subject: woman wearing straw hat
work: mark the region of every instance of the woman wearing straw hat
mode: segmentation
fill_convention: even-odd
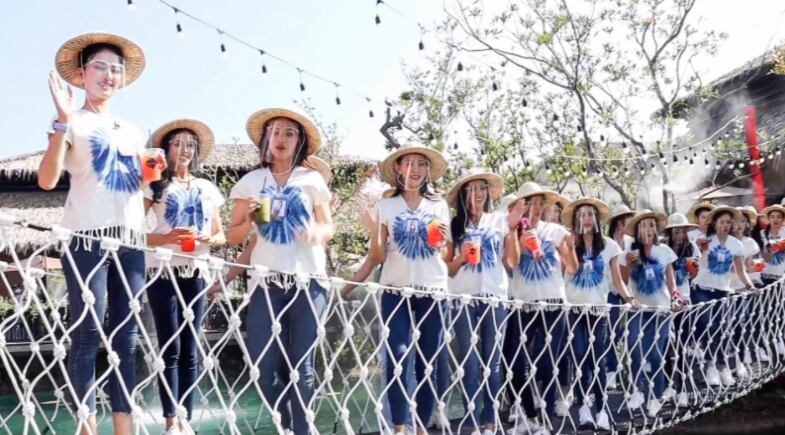
[[[99,341],[103,335],[112,336],[108,343],[119,358],[117,369],[108,372],[108,391],[112,408],[115,434],[131,433],[131,399],[128,395],[135,387],[135,356],[137,328],[129,303],[139,294],[144,283],[144,253],[127,245],[144,245],[144,209],[139,155],[144,149],[144,136],[135,126],[109,113],[110,101],[118,89],[128,86],[140,76],[145,63],[141,47],[125,37],[106,33],[91,33],[72,38],[60,47],[55,58],[57,73],[50,73],[49,86],[57,114],[49,129],[49,141],[38,171],[38,185],[49,191],[56,186],[63,170],[68,171],[70,184],[61,225],[76,232],[63,256],[72,326],[68,374],[77,408],[80,430],[84,433],[96,433],[95,406],[95,367]],[[102,249],[97,239],[104,237],[119,239],[123,244],[114,255]],[[85,101],[79,110],[74,110],[74,95],[71,87],[62,83],[60,77],[73,86],[85,90]],[[98,331],[94,319],[103,319],[107,300],[110,331]],[[84,278],[95,302],[87,305],[80,283]]]
[[[666,354],[671,323],[670,313],[662,311],[679,310],[683,304],[676,288],[672,264],[678,257],[667,245],[659,243],[658,229],[665,225],[666,218],[663,214],[641,209],[627,224],[627,233],[636,239],[626,250],[624,255],[620,260],[630,279],[629,286],[632,294],[646,309],[630,315],[629,324],[628,346],[631,354],[631,369],[630,374],[633,387],[633,392],[627,403],[627,407],[634,410],[641,407],[648,398],[646,410],[648,416],[655,418],[662,406],[660,401],[665,390],[664,358]],[[643,369],[645,363],[650,364],[651,370],[646,374]]]
[[[685,215],[681,213],[674,213],[669,216],[664,230],[666,243],[676,254],[678,258],[673,264],[676,285],[682,300],[687,304],[691,302],[690,286],[691,280],[694,279],[697,273],[697,262],[701,256],[700,250],[694,240],[690,240],[688,234],[689,232],[698,228],[698,225],[691,223]],[[694,267],[695,272],[691,272],[691,268],[687,265],[691,263]]]
[[[732,293],[731,276],[735,273],[747,289],[754,289],[744,267],[744,249],[742,243],[730,234],[734,221],[740,220],[740,213],[734,207],[720,206],[713,209],[706,218],[709,222],[705,242],[698,241],[702,256],[698,273],[694,281],[694,288],[691,295],[693,303],[710,302],[728,297]],[[714,386],[724,385],[731,386],[735,381],[729,368],[726,364],[726,355],[731,335],[727,328],[721,328],[719,322],[720,317],[731,325],[735,320],[732,312],[727,312],[731,304],[718,302],[704,309],[704,313],[697,318],[696,333],[698,338],[708,351],[705,379],[708,384]]]
[[[707,202],[702,202],[696,204],[688,211],[686,215],[690,223],[697,224],[697,228],[692,229],[688,234],[690,240],[695,241],[698,239],[705,239],[709,223],[708,217],[708,213],[712,211],[716,206]]]
[[[426,367],[434,367],[442,339],[445,307],[440,298],[434,298],[431,294],[445,292],[447,287],[446,243],[449,238],[449,210],[446,202],[432,193],[432,181],[441,177],[448,165],[440,152],[424,146],[405,145],[390,153],[380,164],[381,180],[396,187],[393,196],[381,200],[373,211],[369,211],[371,249],[369,256],[374,265],[382,264],[381,284],[395,288],[383,293],[381,299],[382,320],[390,331],[385,344],[387,349],[386,386],[395,433],[403,433],[410,418],[419,433],[424,433],[434,406],[434,389],[427,379]],[[411,356],[414,360],[415,372],[417,410],[416,415],[410,416],[407,395],[413,388],[409,375]],[[395,366],[402,366],[403,372],[396,373]],[[412,339],[417,340],[416,349],[411,344]],[[413,289],[402,293],[402,287]],[[415,324],[416,332],[411,329]]]
[[[617,260],[622,251],[618,244],[610,238],[602,236],[601,227],[609,214],[609,209],[605,203],[596,199],[582,198],[568,204],[562,212],[562,222],[575,234],[575,251],[578,262],[577,272],[565,276],[565,290],[567,303],[577,305],[569,315],[569,323],[575,336],[569,355],[573,355],[577,360],[574,365],[580,371],[578,398],[581,404],[579,411],[579,427],[594,430],[611,430],[607,404],[604,398],[606,394],[606,354],[614,351],[609,348],[609,335],[607,310],[602,306],[606,305],[609,292],[614,289],[623,301],[637,307],[637,302],[629,293],[623,281]],[[595,400],[589,400],[592,392]]]
[[[760,247],[756,241],[751,237],[751,232],[757,222],[757,212],[752,206],[736,207],[740,213],[739,218],[735,223],[732,231],[732,235],[742,242],[744,255],[743,262],[751,282],[757,287],[762,285],[762,283],[760,271],[756,271],[756,262],[755,258],[761,251]],[[744,290],[744,284],[739,280],[738,276],[735,274],[731,276],[731,288],[736,291]]]
[[[556,193],[542,188],[536,183],[528,182],[519,187],[518,198],[528,207],[527,214],[521,221],[521,261],[514,269],[510,289],[511,296],[526,303],[518,312],[512,315],[507,331],[513,335],[514,345],[521,348],[511,365],[513,366],[513,384],[515,398],[522,400],[523,409],[530,420],[539,414],[533,403],[535,392],[540,387],[539,396],[546,401],[542,423],[547,429],[556,404],[558,390],[561,414],[566,415],[569,407],[553,377],[562,362],[559,358],[564,344],[566,321],[561,305],[566,298],[562,273],[562,266],[570,275],[576,272],[577,264],[571,235],[563,226],[542,221],[543,213],[557,198]],[[536,361],[537,368],[534,382],[526,382],[529,371],[527,353]],[[515,430],[521,433],[530,429],[533,422],[528,421],[516,424]],[[562,370],[559,378],[566,382],[567,370]],[[530,338],[525,348],[521,338],[525,335]],[[544,304],[544,311],[539,311],[540,304]],[[552,339],[547,341],[549,333]]]
[[[567,206],[570,202],[570,200],[562,195],[558,195],[558,197],[553,205],[547,210],[546,214],[547,218],[545,221],[561,225],[562,223],[562,215],[563,211]]]
[[[269,269],[270,273],[258,273],[253,277],[247,319],[247,343],[250,355],[256,367],[263,399],[273,416],[273,421],[279,431],[293,430],[296,435],[315,431],[305,416],[312,409],[315,386],[314,361],[314,345],[327,301],[326,282],[326,245],[333,236],[329,189],[320,173],[306,166],[305,160],[320,148],[320,136],[317,128],[309,119],[294,111],[275,108],[260,110],[249,117],[246,128],[250,138],[259,147],[261,164],[259,168],[248,173],[233,187],[230,196],[235,202],[228,238],[230,245],[237,245],[245,241],[252,230],[256,236],[250,263]]]
[[[609,321],[615,332],[612,336],[613,344],[607,358],[607,385],[609,389],[614,389],[618,387],[617,376],[619,372],[619,360],[616,351],[620,346],[624,332],[626,328],[625,322],[620,321],[622,311],[620,307],[625,303],[617,293],[609,291],[607,302],[612,305],[609,314]],[[615,241],[621,249],[620,258],[634,241],[634,238],[626,234],[626,225],[630,218],[636,213],[623,204],[619,204],[613,209],[607,220],[608,224],[607,236]],[[623,274],[622,278],[625,283],[628,282],[628,278]]]
[[[168,163],[161,180],[153,182],[145,191],[145,210],[153,209],[157,225],[148,236],[148,245],[166,247],[177,253],[187,253],[194,256],[209,255],[211,246],[218,246],[225,243],[220,214],[224,199],[217,187],[207,179],[195,177],[199,165],[211,152],[214,142],[213,133],[205,123],[190,119],[180,119],[163,124],[151,136],[152,147],[163,149]],[[166,423],[166,435],[194,434],[187,421],[192,418],[193,392],[198,375],[198,339],[205,308],[206,283],[211,281],[206,261],[176,256],[164,264],[155,255],[146,254],[147,274],[153,281],[146,290],[156,327],[157,337],[164,364],[163,373],[159,380],[159,394]],[[187,415],[178,417],[176,405],[184,406]]]
[[[520,254],[517,239],[516,228],[523,212],[523,205],[519,204],[508,214],[492,213],[491,201],[501,196],[503,188],[503,179],[494,173],[475,170],[457,180],[448,192],[446,198],[448,205],[457,211],[451,222],[452,241],[447,246],[447,258],[453,258],[447,264],[450,277],[448,288],[452,295],[469,295],[481,298],[466,304],[456,297],[452,317],[458,345],[457,360],[464,374],[461,380],[463,401],[467,404],[472,403],[475,411],[468,412],[461,424],[474,428],[473,434],[493,435],[496,425],[496,411],[493,406],[501,387],[501,341],[497,341],[497,334],[503,334],[506,315],[504,305],[487,303],[488,298],[508,299],[508,283],[506,270],[518,265]],[[481,366],[490,370],[481,378]],[[472,336],[477,336],[480,340],[472,342]]]
[[[778,205],[773,205],[763,209],[761,212],[768,221],[768,227],[763,231],[762,238],[763,243],[762,250],[762,256],[766,264],[762,272],[761,277],[764,285],[767,286],[780,280],[785,274],[785,226],[782,224],[785,219],[785,207]],[[776,352],[780,358],[785,358],[785,341],[783,341],[783,331],[774,331]]]

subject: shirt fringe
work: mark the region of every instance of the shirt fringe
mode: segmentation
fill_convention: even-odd
[[[146,246],[146,235],[144,232],[135,230],[122,226],[112,226],[93,229],[73,231],[73,235],[71,242],[75,251],[80,249],[91,253],[93,244],[97,239],[108,238],[119,240],[124,245],[142,248]]]

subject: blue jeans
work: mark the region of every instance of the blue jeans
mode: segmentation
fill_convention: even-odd
[[[462,378],[463,394],[464,403],[474,402],[474,410],[471,414],[472,427],[478,428],[486,424],[496,424],[493,404],[499,393],[502,381],[501,374],[501,348],[503,340],[496,342],[496,335],[497,331],[504,333],[506,312],[503,306],[493,307],[486,303],[475,301],[474,305],[465,305],[453,311],[456,321],[454,326],[458,345],[458,352],[456,356],[459,366],[463,367],[464,373]],[[475,348],[471,343],[471,337],[473,333],[477,335],[479,339]],[[490,374],[486,381],[480,382],[486,367]]]
[[[612,307],[609,314],[609,338],[611,329],[615,335],[610,341],[610,350],[607,355],[606,366],[607,372],[619,372],[619,358],[617,353],[620,344],[623,344],[623,334],[626,327],[626,322],[622,316],[622,312],[620,308]],[[623,299],[615,293],[609,292],[607,302],[612,305],[624,305]]]
[[[663,313],[640,311],[630,315],[628,344],[631,354],[631,373],[633,385],[642,393],[647,393],[647,397],[660,399],[665,389],[666,378],[664,361],[666,356],[669,338],[669,332],[672,321],[669,313]],[[646,361],[650,364],[651,370],[648,375],[642,370]],[[653,390],[648,389],[650,381],[653,381]],[[642,330],[643,334],[639,341],[639,335]],[[655,340],[656,333],[660,336]]]
[[[80,279],[95,297],[94,310],[98,321],[103,322],[108,309],[108,330],[103,331],[111,350],[117,353],[120,359],[117,371],[109,369],[107,388],[113,412],[130,413],[131,407],[125,392],[130,395],[135,386],[136,349],[138,325],[130,310],[129,304],[133,298],[137,300],[145,281],[145,260],[143,251],[122,247],[117,252],[120,265],[116,263],[111,254],[104,259],[105,251],[100,248],[100,242],[88,240],[90,250],[75,247],[83,241],[74,239],[69,247],[75,265],[75,271],[66,254],[61,257],[68,293],[70,327],[76,326],[70,334],[71,344],[68,362],[68,375],[80,404],[86,404],[91,413],[95,413],[96,403],[94,386],[97,355],[102,325],[96,323],[82,297]],[[128,290],[124,285],[122,279],[123,274],[128,284]]]
[[[307,290],[300,290],[294,287],[285,290],[274,284],[268,284],[268,290],[256,286],[250,300],[247,315],[247,345],[252,360],[258,364],[260,389],[269,407],[281,413],[283,427],[292,429],[297,435],[310,433],[305,413],[307,409],[311,409],[315,388],[314,360],[318,326],[325,321],[322,317],[326,304],[326,290],[316,281],[312,279]],[[273,326],[276,321],[280,324],[280,332],[276,338],[273,333]],[[299,379],[291,383],[290,374],[293,370],[297,371]],[[287,412],[290,406],[292,415]]]
[[[702,313],[697,320],[696,333],[705,349],[708,348],[709,355],[708,360],[721,364],[725,364],[725,354],[724,350],[727,344],[729,334],[725,330],[720,328],[720,318],[724,318],[727,312],[725,304],[718,302],[708,307],[699,307]],[[722,299],[728,296],[728,292],[705,289],[696,285],[692,291],[691,298],[694,304]],[[729,315],[728,320],[732,320]]]
[[[172,282],[168,279],[158,279],[147,288],[147,295],[155,323],[158,343],[165,365],[162,377],[159,377],[159,393],[164,417],[176,417],[175,401],[181,402],[187,412],[189,421],[192,417],[193,399],[193,387],[198,375],[198,340],[205,308],[205,295],[198,295],[204,290],[205,281],[200,277],[186,278],[177,277],[177,283],[184,305],[182,305]],[[184,320],[183,312],[186,307],[191,308],[194,314],[193,328]],[[166,384],[171,390],[171,396],[166,389]],[[176,332],[185,324],[181,332]],[[176,333],[178,335],[169,343]]]
[[[604,395],[606,391],[606,353],[613,351],[609,347],[609,333],[607,316],[588,313],[570,313],[570,323],[574,329],[574,338],[572,344],[572,349],[577,362],[575,366],[580,367],[581,372],[578,395],[579,403],[590,404],[589,395],[594,393],[594,401],[590,403],[594,412],[598,412],[605,407]],[[593,344],[590,338],[594,339]]]
[[[411,356],[415,354],[415,399],[417,406],[417,415],[419,422],[415,420],[416,426],[427,426],[433,409],[436,388],[432,377],[425,379],[425,368],[427,364],[436,366],[437,351],[442,342],[445,308],[445,304],[427,296],[404,298],[399,294],[386,292],[381,297],[382,320],[391,332],[386,342],[388,354],[386,362],[386,378],[393,425],[405,425],[409,420],[409,411],[408,400],[405,392],[412,390],[407,372],[411,369]],[[421,334],[415,347],[410,345],[412,328]],[[396,376],[394,371],[397,362],[403,369],[401,376]]]
[[[510,345],[516,353],[510,364],[513,371],[513,398],[520,397],[522,407],[530,419],[540,414],[534,402],[535,392],[539,392],[538,396],[545,400],[545,412],[549,415],[553,414],[560,384],[567,384],[569,375],[562,354],[566,332],[566,313],[560,309],[549,311],[525,311],[526,307],[511,316],[511,323],[507,325],[507,334],[512,334]],[[535,377],[531,375],[533,365],[537,368]],[[555,369],[560,369],[558,377],[554,376]],[[546,339],[549,333],[551,338],[549,345]],[[526,344],[520,339],[526,336]]]

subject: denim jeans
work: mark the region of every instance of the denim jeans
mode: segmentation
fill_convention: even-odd
[[[622,317],[622,309],[617,307],[611,307],[609,315],[609,342],[610,348],[606,360],[606,368],[607,372],[619,372],[619,356],[618,354],[620,345],[623,345],[623,334],[626,327],[626,322],[624,317]],[[612,305],[624,305],[623,299],[615,293],[609,292],[607,302]],[[614,337],[610,340],[610,332],[612,329],[614,333]]]
[[[324,323],[323,315],[326,304],[326,290],[315,280],[311,280],[307,289],[290,288],[285,289],[270,283],[267,290],[257,286],[250,299],[247,315],[247,344],[251,359],[259,365],[259,385],[270,411],[275,410],[281,413],[281,424],[298,435],[311,433],[306,418],[306,410],[311,409],[315,388],[314,360],[318,326]],[[291,379],[291,373],[295,369],[299,375],[295,383]],[[280,332],[274,336],[274,325],[276,321],[280,326]]]
[[[548,311],[526,311],[527,307],[523,309],[513,314],[507,327],[507,334],[512,334],[510,345],[515,351],[511,364],[513,372],[513,399],[520,397],[522,406],[528,418],[532,418],[539,415],[534,399],[536,395],[545,400],[545,414],[553,415],[558,390],[561,400],[560,384],[568,384],[568,371],[562,353],[566,331],[566,313],[560,309]],[[537,368],[535,377],[531,375],[533,365]],[[547,339],[547,335],[551,335],[549,345]],[[559,368],[559,376],[553,376]],[[521,340],[525,335],[526,341]]]
[[[458,351],[456,357],[459,367],[463,367],[463,376],[461,380],[461,384],[464,390],[462,394],[464,403],[474,403],[474,408],[469,421],[472,428],[479,428],[486,424],[496,424],[495,418],[494,401],[497,397],[502,384],[501,371],[501,348],[503,340],[496,341],[496,332],[504,333],[506,312],[503,306],[493,307],[486,303],[475,301],[474,305],[464,305],[452,312],[456,320],[454,328],[458,344]],[[474,347],[471,343],[473,333],[480,339]],[[484,380],[484,372],[486,368],[490,371],[488,378]]]
[[[170,279],[158,279],[147,288],[147,295],[154,319],[159,347],[165,366],[162,376],[158,378],[159,392],[164,417],[176,417],[176,402],[180,402],[185,407],[190,421],[192,415],[194,387],[198,374],[198,344],[205,307],[205,296],[199,294],[205,289],[205,281],[200,277],[186,278],[178,277],[176,281],[182,303]],[[184,320],[183,311],[189,307],[194,313],[193,328]],[[165,389],[168,384],[171,394]],[[178,333],[182,325],[183,329]]]
[[[117,251],[118,265],[110,254],[105,258],[106,251],[102,250],[98,241],[83,241],[74,239],[68,247],[75,265],[70,262],[67,253],[61,257],[68,293],[70,327],[76,327],[70,332],[71,345],[68,362],[68,374],[79,404],[85,404],[91,413],[96,413],[95,384],[96,359],[105,315],[108,313],[108,330],[103,331],[108,341],[108,348],[115,352],[120,360],[116,370],[112,370],[108,377],[107,390],[113,412],[130,413],[131,407],[128,398],[135,386],[136,349],[138,325],[131,312],[129,304],[133,298],[139,301],[139,294],[145,282],[145,260],[143,251],[124,247]],[[91,308],[96,312],[94,319],[83,300],[80,280],[94,294],[95,301]],[[83,242],[89,244],[89,250],[79,247]],[[122,282],[123,275],[127,281],[128,289]]]
[[[717,302],[711,306],[698,308],[703,312],[697,320],[696,333],[704,347],[709,353],[707,360],[721,364],[725,364],[725,351],[729,338],[729,334],[724,328],[720,328],[720,319],[726,317],[727,310],[727,306],[721,302]],[[722,299],[728,296],[729,292],[706,289],[696,285],[692,291],[692,300],[694,304]],[[726,320],[731,320],[729,316]]]
[[[390,330],[386,343],[388,353],[386,361],[386,384],[393,425],[403,425],[409,423],[409,408],[406,393],[412,390],[408,373],[411,368],[411,355],[415,360],[415,383],[414,390],[418,421],[414,420],[417,426],[424,426],[429,423],[434,404],[436,387],[432,376],[426,379],[425,374],[426,365],[437,366],[438,348],[442,343],[445,307],[445,303],[426,296],[405,298],[396,293],[384,292],[381,298],[382,321]],[[415,348],[412,344],[412,326],[420,335]],[[394,372],[396,363],[400,364],[403,370],[401,376],[396,376]]]
[[[630,315],[628,344],[631,354],[631,370],[632,382],[639,392],[646,393],[649,398],[660,399],[665,389],[666,378],[664,361],[666,356],[669,338],[669,333],[672,321],[669,313],[639,311]],[[651,369],[648,374],[643,371],[643,367],[647,361]],[[649,389],[649,385],[653,385],[653,389]]]
[[[596,413],[605,407],[604,397],[606,390],[606,354],[611,351],[609,347],[609,340],[608,317],[604,315],[597,315],[588,313],[570,313],[570,324],[573,328],[574,338],[572,344],[572,351],[576,360],[574,366],[580,368],[581,374],[578,384],[579,388],[577,396],[580,404],[591,404],[592,410]],[[594,393],[594,402],[589,402],[589,396]]]

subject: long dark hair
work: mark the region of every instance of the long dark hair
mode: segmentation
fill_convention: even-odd
[[[636,224],[634,228],[634,240],[631,246],[631,250],[638,250],[639,256],[642,262],[648,262],[649,259],[645,252],[644,246],[645,246],[641,239],[639,237],[639,227],[642,222],[648,219],[655,219],[655,235],[653,243],[653,247],[659,244],[659,240],[657,228],[656,218],[650,217],[639,220]]]
[[[598,256],[605,249],[605,241],[603,237],[599,225],[593,229],[592,236],[591,256],[594,258]],[[576,239],[575,248],[579,263],[583,263],[586,250],[584,243],[583,237],[579,235]],[[599,223],[599,210],[594,205],[588,204],[581,204],[578,208],[588,205],[594,210],[595,218]],[[573,230],[576,228],[578,218],[577,209],[575,213],[573,213],[571,225]]]
[[[159,203],[166,189],[170,184],[173,177],[175,169],[172,165],[168,164],[162,173],[161,179],[150,183],[150,187],[153,193],[153,203]],[[164,135],[161,141],[161,147],[166,155],[168,160],[170,144],[171,140],[179,133],[188,133],[196,137],[198,142],[198,137],[194,132],[189,129],[184,128],[180,128],[171,131]],[[190,165],[189,172],[192,174],[198,174],[199,168],[199,143],[194,150],[194,155]]]
[[[768,240],[770,239],[771,226],[772,227],[770,220],[764,232],[765,236],[765,243],[768,244]],[[781,216],[782,214],[780,211],[776,210],[769,212],[769,214],[774,213],[779,213]],[[783,218],[785,218],[785,215],[783,215]],[[767,218],[768,220],[768,216],[767,214]],[[759,218],[758,223],[760,220]]]
[[[607,234],[609,238],[613,239],[616,231],[619,224],[622,219],[629,216],[625,214],[620,216],[613,218],[610,222],[608,226],[608,234]]]
[[[733,215],[729,210],[724,210],[715,214],[712,218],[708,225],[706,233],[706,237],[709,238],[716,234],[716,222],[724,215],[729,215],[733,220]],[[733,233],[732,232],[732,227],[730,232],[729,230],[729,234]]]
[[[455,217],[452,219],[450,227],[453,242],[457,243],[462,239],[465,234],[465,228],[468,217],[465,206],[467,199],[466,188],[469,183],[466,183],[461,186],[459,194]],[[485,203],[483,205],[483,212],[487,213],[490,212],[491,204],[490,206],[491,201],[490,194],[487,194]]]
[[[667,241],[667,245],[676,253],[679,259],[686,258],[694,257],[693,246],[685,232],[684,240],[677,246],[675,241],[673,237],[673,232],[674,228],[670,228],[665,230],[665,237]]]
[[[84,67],[91,59],[93,56],[102,51],[107,50],[115,54],[119,57],[122,64],[124,64],[124,58],[122,50],[117,46],[112,44],[106,43],[95,43],[87,46],[81,51],[80,56],[80,67]]]
[[[768,225],[764,230],[764,226],[762,224],[761,219],[758,219],[755,225],[750,232],[750,236],[758,245],[761,250],[768,244],[768,238],[769,234]]]
[[[298,148],[293,160],[293,167],[301,166],[306,157],[309,146],[308,138],[302,125],[298,122],[292,119],[284,117],[269,119],[263,127],[263,132],[261,142],[257,145],[259,149],[260,161],[259,167],[264,168],[268,168],[272,166],[272,163],[265,158],[269,151],[269,147],[270,135],[266,132],[271,122],[281,118],[289,120],[297,126],[299,142],[298,143]]]
[[[425,198],[434,201],[439,199],[438,195],[434,191],[432,182],[428,180],[422,183],[419,189],[419,193]],[[391,197],[400,196],[404,191],[403,187],[400,182],[396,182],[395,191]],[[400,164],[402,158],[408,154],[400,155],[396,160],[396,164]]]

